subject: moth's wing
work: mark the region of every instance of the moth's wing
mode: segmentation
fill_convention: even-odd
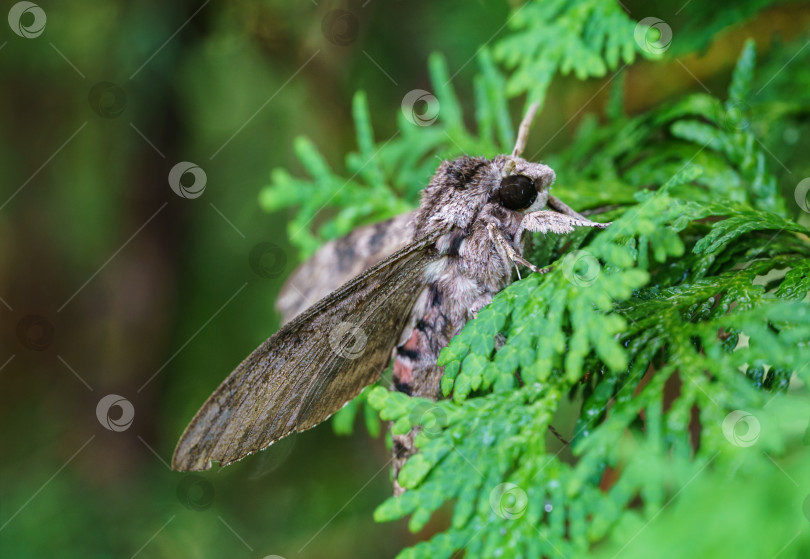
[[[412,241],[415,211],[400,215],[386,221],[358,228],[342,238],[328,242],[309,259],[296,269],[281,289],[275,307],[282,315],[282,324],[286,323],[316,302],[320,300],[354,277],[375,265]]]
[[[302,431],[321,423],[378,378],[389,362],[393,348],[425,283],[425,269],[435,258],[433,235],[410,244],[343,286],[300,315],[267,340],[245,359],[220,385],[195,416],[178,443],[172,463],[175,470],[201,470],[210,468],[212,459],[225,465],[264,448],[294,431]]]

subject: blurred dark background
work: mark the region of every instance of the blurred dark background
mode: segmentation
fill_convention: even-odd
[[[180,433],[202,402],[231,369],[279,326],[273,303],[279,287],[299,259],[284,229],[290,215],[262,213],[257,199],[275,166],[301,173],[291,145],[294,137],[307,134],[335,168],[343,168],[343,154],[355,147],[350,101],[356,89],[366,90],[377,135],[389,137],[404,93],[417,88],[430,89],[426,60],[431,51],[444,53],[463,105],[471,110],[475,51],[501,30],[512,9],[508,2],[427,2],[221,1],[131,2],[87,0],[38,3],[48,21],[37,37],[20,37],[4,24],[0,37],[2,131],[0,135],[0,425],[3,447],[0,463],[0,554],[9,557],[222,557],[387,557],[426,535],[410,535],[405,524],[374,524],[371,512],[391,492],[385,445],[358,428],[351,438],[335,438],[328,423],[225,469],[193,476],[173,472],[166,466]],[[631,114],[686,91],[723,90],[745,37],[754,36],[765,53],[773,37],[789,40],[808,28],[807,6],[785,5],[721,36],[702,54],[682,57],[694,77],[674,64],[641,63],[629,70],[625,84],[626,106]],[[532,135],[536,147],[573,119],[548,147],[551,152],[570,142],[580,107],[604,82],[580,82],[571,76],[556,79]],[[182,185],[205,188],[198,198],[181,198],[168,186],[169,171],[180,162],[191,162],[206,173],[203,184],[184,174]],[[97,417],[97,404],[110,393],[130,401],[135,418],[118,417],[127,405],[112,407],[110,430]],[[284,255],[258,271],[250,262],[251,249],[268,241],[284,248]],[[656,11],[677,29],[679,2],[662,4]],[[642,18],[649,9],[639,2],[626,4],[633,17]],[[598,112],[608,95],[605,90],[588,110]],[[30,28],[37,16],[29,11],[22,22]],[[347,10],[353,17],[341,19],[333,10]],[[19,3],[3,2],[6,12]],[[523,106],[512,106],[516,119]]]

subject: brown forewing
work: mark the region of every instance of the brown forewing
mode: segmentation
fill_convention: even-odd
[[[389,362],[392,350],[415,302],[425,283],[425,267],[435,258],[434,249],[436,235],[430,235],[405,247],[332,293],[288,323],[249,355],[220,385],[195,416],[178,443],[172,463],[175,470],[202,470],[210,468],[212,460],[225,465],[266,447],[292,432],[308,429],[325,420],[358,394],[366,386],[377,380]],[[355,326],[366,339],[364,349],[358,353],[357,340],[329,334],[340,324]]]

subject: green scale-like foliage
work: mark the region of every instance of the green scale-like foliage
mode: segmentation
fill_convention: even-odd
[[[374,516],[382,522],[408,517],[410,530],[421,531],[435,515],[445,527],[399,556],[403,558],[482,557],[682,557],[684,539],[706,531],[707,519],[727,518],[736,524],[688,541],[697,557],[772,557],[790,542],[793,558],[810,548],[802,501],[808,492],[807,449],[796,450],[810,418],[806,386],[810,379],[810,231],[795,221],[772,168],[778,164],[757,135],[787,114],[775,93],[754,99],[755,45],[744,46],[724,101],[703,93],[686,96],[630,118],[622,113],[622,75],[614,80],[605,123],[586,116],[571,147],[545,161],[558,172],[554,193],[579,210],[595,210],[614,223],[604,231],[535,237],[527,256],[538,265],[552,265],[550,274],[530,275],[504,289],[441,353],[443,401],[433,402],[372,386],[337,416],[336,427],[346,433],[361,407],[372,432],[379,428],[372,409],[399,434],[419,426],[418,451],[401,470],[399,481],[408,491],[381,504]],[[634,57],[633,22],[611,2],[528,2],[510,25],[512,33],[495,44],[496,58],[515,71],[507,78],[482,48],[476,82],[476,132],[468,131],[441,57],[430,58],[431,77],[441,109],[437,123],[419,128],[400,116],[398,133],[386,142],[374,142],[364,95],[355,96],[358,152],[347,156],[348,180],[335,174],[307,140],[298,140],[297,151],[312,179],[299,179],[277,170],[263,200],[266,208],[302,207],[290,229],[304,253],[358,225],[412,208],[440,158],[466,153],[489,156],[509,151],[515,133],[505,99],[521,92],[540,100],[553,73],[572,69],[582,77],[601,75]],[[551,50],[540,30],[584,48],[578,60]],[[738,430],[737,413],[756,418],[757,432],[751,444]],[[333,219],[317,219],[323,206],[329,207]],[[793,104],[790,115],[806,114],[806,107]],[[527,54],[524,33],[536,35]],[[563,445],[551,434],[554,426],[567,441]],[[526,80],[533,72],[544,78],[532,85]]]
[[[578,79],[603,76],[610,70],[616,70],[622,62],[633,63],[637,52],[651,58],[660,56],[644,49],[635,40],[636,22],[629,17],[617,2],[597,0],[550,0],[541,2],[528,2],[517,8],[507,22],[511,32],[496,44],[495,55],[507,68],[514,69],[507,82],[507,95],[512,96],[527,92],[529,102],[543,102],[549,84],[556,73],[568,74],[573,72]]]

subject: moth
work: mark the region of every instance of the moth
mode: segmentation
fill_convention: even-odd
[[[286,323],[246,358],[210,396],[182,435],[171,462],[175,470],[206,470],[214,460],[226,466],[295,432],[302,432],[323,422],[378,379],[393,358],[392,389],[414,396],[439,399],[442,368],[436,365],[440,350],[512,280],[512,268],[521,265],[539,274],[544,272],[522,257],[524,231],[565,234],[579,227],[604,228],[610,224],[592,222],[549,193],[556,176],[550,167],[521,158],[537,105],[533,105],[521,123],[513,153],[490,159],[466,156],[442,162],[424,191],[417,211],[357,229],[345,237],[326,244],[287,280],[277,303]],[[406,459],[414,453],[413,432],[393,437],[395,493],[402,492],[395,479]]]

